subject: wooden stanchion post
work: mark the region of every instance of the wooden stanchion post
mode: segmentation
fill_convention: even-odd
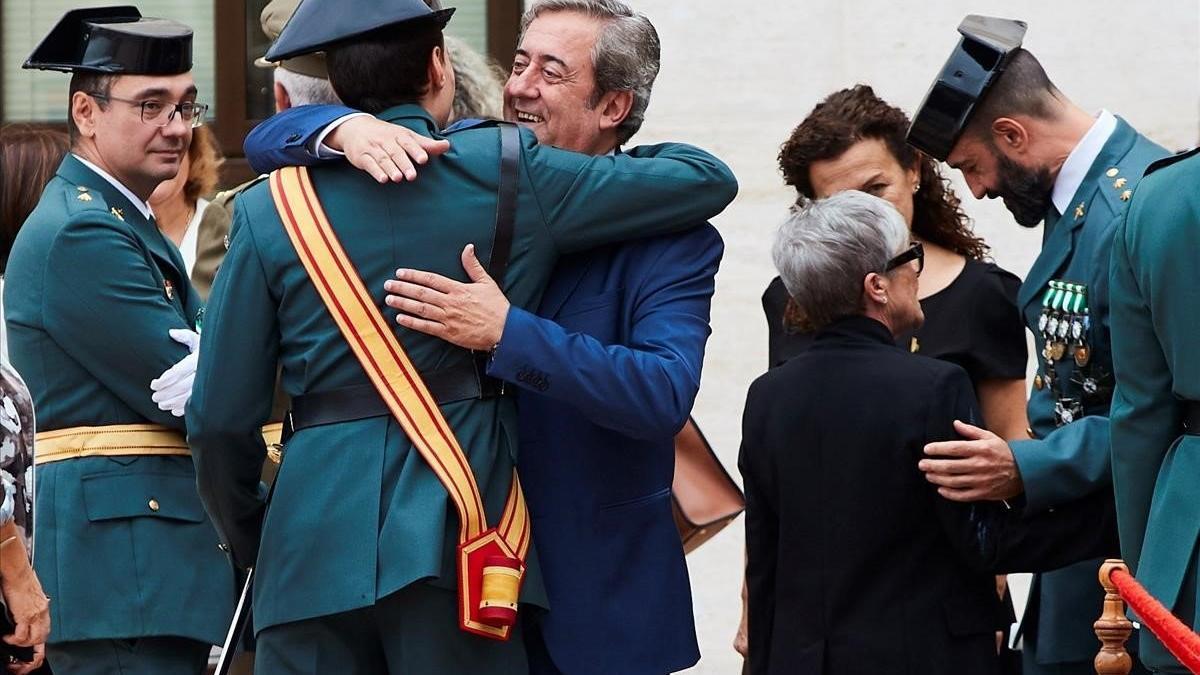
[[[1102,646],[1093,662],[1097,675],[1129,675],[1132,669],[1132,659],[1124,647],[1132,632],[1133,624],[1125,617],[1125,605],[1111,579],[1112,571],[1119,569],[1128,571],[1124,561],[1117,559],[1109,559],[1104,562],[1099,571],[1099,580],[1105,591],[1102,616],[1094,623],[1094,630]]]

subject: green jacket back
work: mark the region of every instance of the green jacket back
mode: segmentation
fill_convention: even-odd
[[[217,277],[205,319],[201,360],[189,418],[201,494],[239,564],[256,563],[255,628],[359,608],[422,578],[452,588],[458,518],[443,489],[393,419],[382,417],[301,429],[288,444],[270,510],[266,515],[257,479],[265,448],[253,432],[267,417],[277,362],[282,368],[282,387],[291,397],[369,382],[321,301],[282,226],[267,184],[262,182],[237,198],[230,251]],[[698,225],[721,211],[733,197],[737,187],[729,168],[706,152],[679,144],[646,147],[610,156],[593,157],[538,145],[531,132],[521,129],[518,196],[513,247],[504,288],[514,306],[535,308],[558,255],[614,241],[675,231]],[[392,326],[393,312],[383,306],[383,285],[400,266],[421,269],[466,281],[459,257],[466,243],[474,243],[483,262],[491,256],[500,162],[500,132],[494,124],[453,133],[450,152],[424,166],[415,182],[383,185],[345,164],[311,170],[316,192],[359,276]],[[518,451],[514,402],[503,398],[452,403],[441,407],[472,465],[492,525],[499,518]],[[441,340],[397,328],[401,342],[419,371],[427,372],[470,360],[472,355]],[[428,114],[414,105],[385,111],[380,117],[433,137],[440,136]],[[544,604],[535,555],[531,555],[522,601]]]

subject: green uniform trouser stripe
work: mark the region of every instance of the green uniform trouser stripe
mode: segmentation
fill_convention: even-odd
[[[268,627],[258,633],[254,668],[257,675],[309,675],[315,673],[338,673],[342,675],[369,675],[439,673],[486,673],[490,675],[526,675],[529,671],[519,621],[507,642],[487,639],[461,631],[457,626],[456,596],[453,592],[417,582],[379,600],[373,606],[326,616]]]
[[[56,675],[200,675],[206,671],[211,645],[185,638],[169,636],[155,636],[130,639],[73,641],[47,645],[47,661]]]

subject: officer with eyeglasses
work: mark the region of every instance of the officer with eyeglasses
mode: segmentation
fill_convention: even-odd
[[[16,238],[8,265],[5,301],[12,362],[29,383],[37,411],[35,568],[51,601],[51,635],[46,655],[56,674],[107,673],[201,674],[212,644],[222,642],[235,595],[231,568],[197,494],[182,405],[173,405],[168,391],[152,395],[151,383],[178,363],[183,370],[196,359],[201,302],[191,286],[179,250],[159,232],[147,200],[157,184],[175,176],[186,157],[192,130],[205,116],[192,75],[192,29],[175,21],[144,17],[132,6],[68,11],[35,50],[23,67],[71,72],[68,123],[72,148]]]
[[[164,101],[157,98],[137,99],[120,98],[97,91],[90,91],[86,93],[93,98],[102,101],[115,101],[128,104],[140,110],[140,116],[143,123],[158,127],[168,127],[175,119],[177,114],[189,128],[195,128],[201,125],[208,106],[187,100],[176,103]],[[161,94],[142,92],[143,96],[152,95],[157,97]],[[193,84],[191,95],[195,94]]]

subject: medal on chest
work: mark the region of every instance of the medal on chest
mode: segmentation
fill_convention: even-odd
[[[1068,424],[1083,416],[1083,399],[1096,399],[1102,388],[1089,367],[1093,354],[1089,339],[1091,322],[1087,285],[1057,279],[1049,282],[1043,297],[1042,310],[1038,320],[1038,332],[1042,342],[1042,366],[1034,381],[1034,388],[1040,391],[1048,387],[1054,403],[1054,415],[1057,426]],[[1057,372],[1058,365],[1065,361],[1073,371],[1064,383]]]
[[[1038,325],[1043,343],[1042,357],[1051,365],[1063,357],[1066,347],[1061,341],[1061,337],[1069,330],[1069,318],[1066,312],[1072,298],[1072,292],[1065,283],[1057,280],[1052,280],[1049,284],[1047,291],[1043,297],[1043,306]]]

